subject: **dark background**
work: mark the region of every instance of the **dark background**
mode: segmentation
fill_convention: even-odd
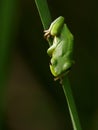
[[[18,2],[16,11],[13,19],[15,19],[15,24],[13,21],[13,25],[15,25],[16,29],[14,34],[13,45],[11,49],[11,58],[10,62],[9,71],[6,90],[4,96],[4,102],[5,110],[4,119],[2,123],[2,129],[7,130],[69,130],[73,130],[72,126],[69,113],[67,106],[66,100],[61,87],[58,83],[53,81],[53,77],[50,72],[49,67],[49,57],[46,52],[48,48],[48,44],[43,37],[43,27],[35,4],[34,0],[20,0]],[[98,2],[95,0],[74,0],[76,1],[68,0],[62,0],[58,1],[54,0],[48,0],[49,7],[53,20],[61,15],[65,17],[65,21],[70,29],[74,36],[74,54],[75,64],[69,74],[69,77],[79,116],[80,120],[83,130],[98,130],[98,101],[97,103],[98,95],[98,86],[97,82],[98,72],[98,62],[97,58],[98,54],[98,8],[97,6]]]

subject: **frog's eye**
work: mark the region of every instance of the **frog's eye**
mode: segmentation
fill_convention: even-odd
[[[63,67],[63,69],[65,72],[69,72],[72,66],[72,63],[71,62],[67,62],[67,60]]]

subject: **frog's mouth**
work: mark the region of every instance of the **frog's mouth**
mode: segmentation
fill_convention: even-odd
[[[69,67],[66,71],[65,73],[68,73],[71,69],[73,67]]]

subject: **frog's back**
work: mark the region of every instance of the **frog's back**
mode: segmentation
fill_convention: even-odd
[[[65,24],[63,29],[61,33],[60,39],[61,39],[59,43],[55,49],[53,53],[53,57],[51,61],[52,61],[52,65],[54,66],[54,69],[57,74],[58,75],[62,73],[64,70],[64,72],[68,70],[69,70],[69,67],[70,69],[73,63],[73,36],[66,25],[67,24]]]
[[[73,45],[74,45],[73,41],[74,39],[72,34],[69,30],[66,24],[64,24],[63,31],[62,29],[61,35],[59,39],[60,39],[59,43],[56,48],[55,47],[54,54],[53,54],[55,58],[56,56],[58,60],[58,57],[61,57],[61,59],[63,55],[66,55],[66,57],[72,54],[73,52]]]

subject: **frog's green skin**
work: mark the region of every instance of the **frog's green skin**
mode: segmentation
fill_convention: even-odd
[[[55,77],[59,77],[64,74],[68,74],[67,73],[70,69],[71,68],[73,63],[74,63],[73,58],[73,36],[71,32],[69,30],[66,24],[64,24],[64,18],[61,16],[55,20],[50,26],[49,30],[45,33],[47,33],[46,35],[54,36],[53,37],[53,43],[47,51],[47,53],[51,56],[51,60],[50,69],[52,73]]]

